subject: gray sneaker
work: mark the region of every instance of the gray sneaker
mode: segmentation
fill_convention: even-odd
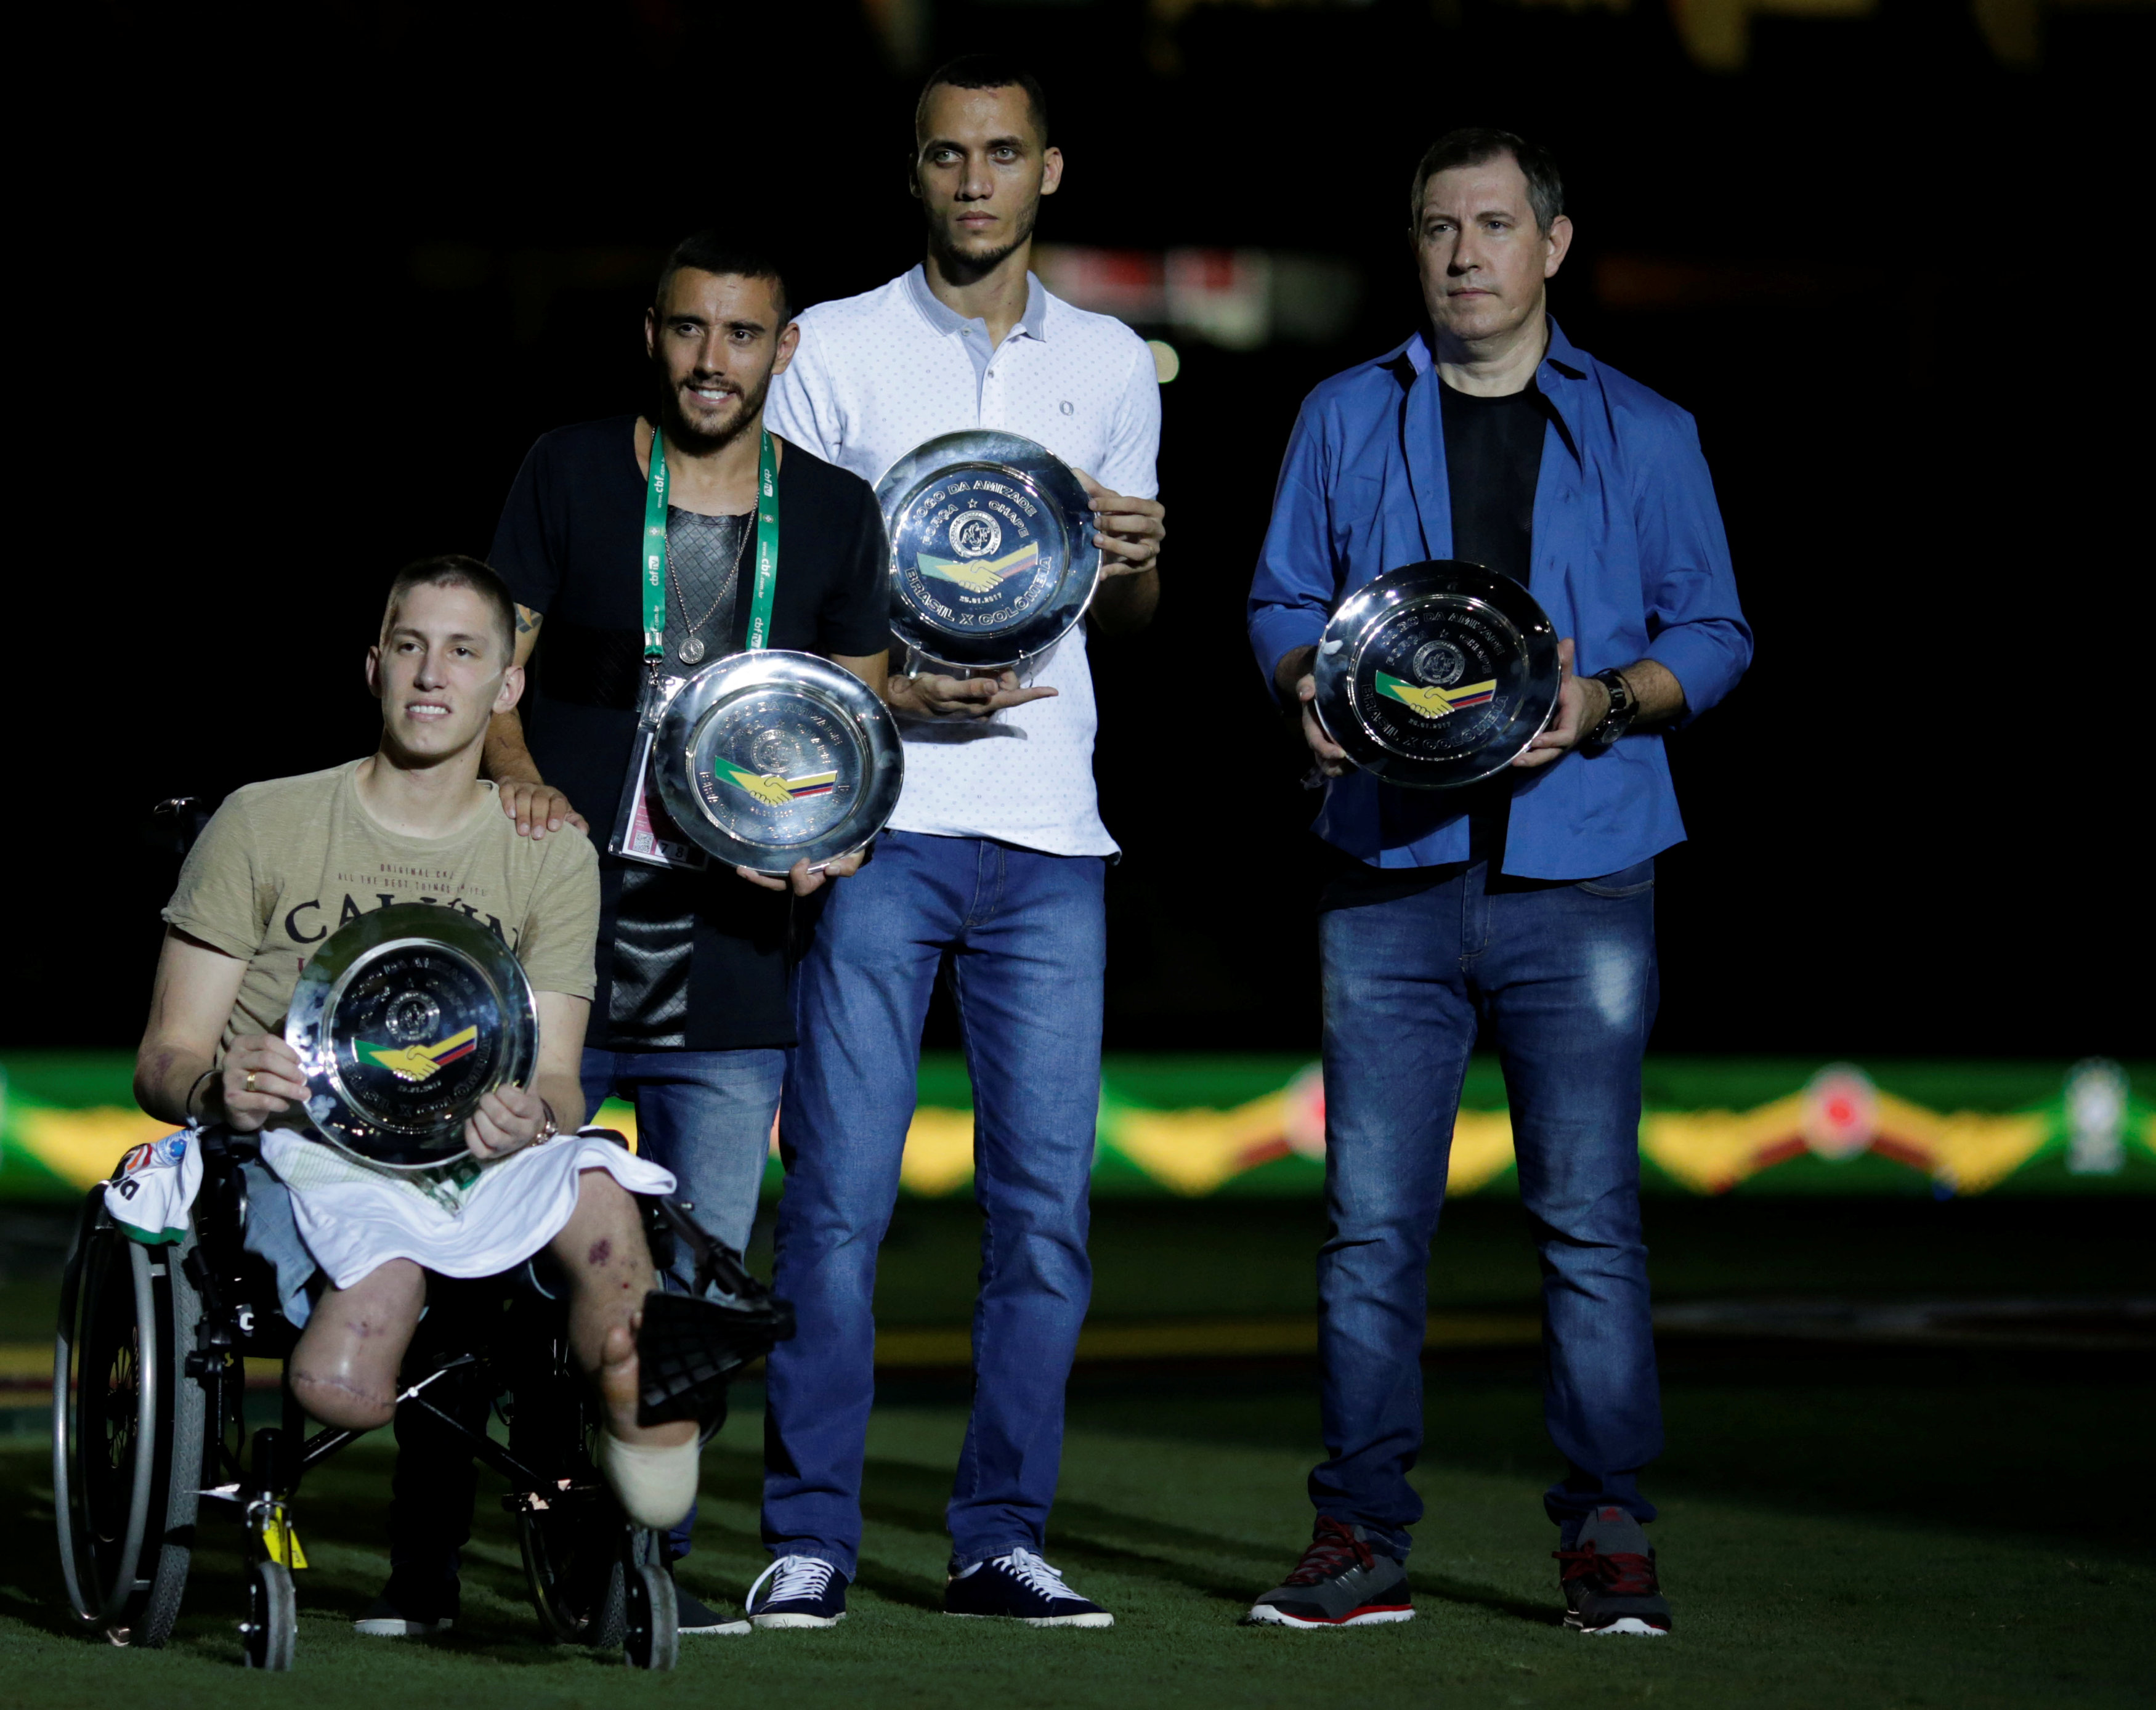
[[[1587,1636],[1666,1636],[1672,1626],[1670,1606],[1660,1592],[1654,1553],[1639,1522],[1623,1507],[1607,1506],[1596,1509],[1582,1525],[1573,1548],[1556,1550],[1568,1610],[1564,1625]]]
[[[1312,1541],[1297,1566],[1281,1585],[1260,1597],[1245,1618],[1247,1623],[1306,1629],[1404,1622],[1413,1619],[1414,1612],[1404,1564],[1371,1549],[1363,1528],[1322,1516],[1317,1522]]]

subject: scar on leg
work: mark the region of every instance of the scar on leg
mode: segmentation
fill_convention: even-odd
[[[587,1264],[593,1268],[603,1267],[610,1261],[613,1251],[610,1240],[602,1237],[592,1244],[587,1253]]]
[[[295,1389],[304,1386],[340,1394],[366,1404],[381,1405],[389,1399],[378,1392],[363,1388],[340,1376],[321,1376],[307,1370],[296,1370],[292,1373],[290,1381]]]

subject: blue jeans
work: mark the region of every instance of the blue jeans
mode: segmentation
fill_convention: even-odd
[[[746,1252],[785,1076],[786,1051],[778,1048],[706,1051],[611,1051],[585,1048],[580,1070],[585,1100],[594,1117],[602,1100],[612,1095],[631,1101],[637,1110],[638,1153],[670,1171],[676,1178],[676,1194],[706,1233],[737,1253]],[[671,1291],[689,1293],[694,1284],[695,1257],[679,1242],[665,1282]],[[689,1555],[697,1508],[694,1506],[670,1533],[668,1553],[675,1561]]]
[[[1652,919],[1653,861],[1578,885],[1503,879],[1480,860],[1414,893],[1321,914],[1329,1237],[1319,1258],[1323,1430],[1329,1456],[1310,1476],[1310,1494],[1320,1514],[1364,1526],[1379,1546],[1404,1559],[1423,1506],[1407,1481],[1423,1441],[1422,1370],[1429,1251],[1444,1197],[1453,1122],[1471,1050],[1482,1026],[1493,1033],[1507,1089],[1522,1198],[1533,1225],[1543,1280],[1546,1425],[1568,1473],[1546,1493],[1545,1508],[1569,1537],[1594,1505],[1612,1502],[1648,1521],[1656,1511],[1637,1493],[1636,1471],[1661,1451],[1662,1432],[1638,1189],[1641,1058],[1659,997]]]
[[[587,1048],[582,1052],[581,1076],[586,1101],[594,1116],[603,1098],[617,1096],[636,1107],[639,1153],[675,1175],[677,1197],[691,1205],[696,1222],[716,1240],[741,1254],[748,1245],[784,1078],[786,1052],[778,1048],[706,1051],[608,1051]],[[694,1281],[694,1256],[678,1250],[668,1281],[685,1293]]]
[[[855,1574],[861,1528],[860,1489],[873,1389],[876,1257],[896,1204],[904,1142],[915,1103],[920,1039],[938,967],[947,954],[975,1098],[975,1195],[987,1218],[973,1336],[975,1399],[947,1512],[955,1569],[1022,1546],[1038,1550],[1059,1475],[1065,1388],[1090,1294],[1088,1191],[1097,1122],[1105,944],[1102,859],[1049,855],[981,839],[888,833],[860,873],[836,883],[796,983],[797,1034],[780,1129],[788,1181],[777,1220],[776,1293],[793,1303],[798,1333],[769,1357],[762,1538],[773,1553],[807,1553]]]

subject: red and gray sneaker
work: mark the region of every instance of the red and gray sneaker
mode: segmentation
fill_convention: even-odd
[[[1561,1566],[1561,1583],[1568,1606],[1564,1625],[1588,1636],[1666,1636],[1671,1626],[1671,1608],[1659,1589],[1655,1554],[1639,1522],[1623,1508],[1613,1506],[1597,1508],[1583,1524],[1573,1547],[1553,1552]]]
[[[1296,1567],[1282,1584],[1260,1596],[1245,1618],[1247,1623],[1306,1629],[1408,1622],[1414,1615],[1404,1564],[1372,1549],[1363,1528],[1321,1516],[1316,1523],[1312,1541]]]

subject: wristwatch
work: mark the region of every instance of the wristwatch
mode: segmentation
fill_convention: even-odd
[[[1626,733],[1638,711],[1638,702],[1625,678],[1619,670],[1609,669],[1594,674],[1594,680],[1604,684],[1609,696],[1609,707],[1602,719],[1583,739],[1583,746],[1600,749],[1610,747]]]

